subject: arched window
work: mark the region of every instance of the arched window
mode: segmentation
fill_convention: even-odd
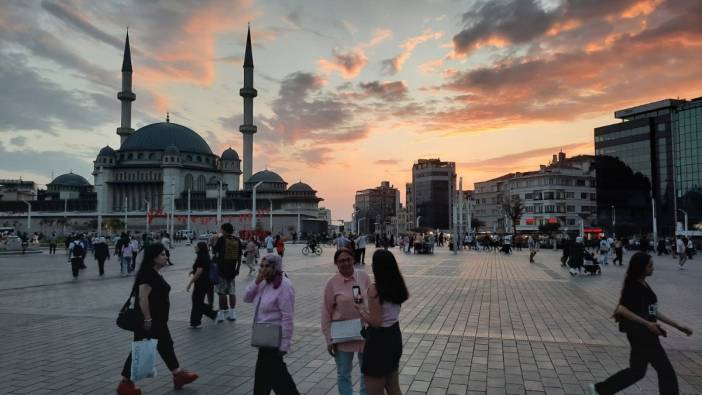
[[[192,174],[187,174],[185,177],[185,189],[193,189],[193,178]]]
[[[186,159],[191,162],[193,161],[193,159],[192,155],[188,155],[187,154]]]
[[[148,158],[149,160],[153,160],[155,155],[153,154],[155,153],[151,153],[148,155]]]
[[[206,183],[206,179],[204,175],[199,175],[197,179],[197,184],[195,190],[202,191],[206,190],[205,189]]]
[[[133,158],[133,154],[129,153],[131,154],[128,154],[128,160],[132,160]]]
[[[143,157],[143,153],[138,153],[137,157],[138,159],[142,159]]]
[[[197,158],[196,156],[197,162],[202,162],[202,158],[201,156],[197,156]]]

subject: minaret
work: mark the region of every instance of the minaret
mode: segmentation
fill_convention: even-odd
[[[247,33],[247,38],[244,63],[243,65],[244,71],[244,87],[239,91],[244,100],[243,124],[239,126],[239,130],[243,135],[243,181],[245,182],[252,176],[253,146],[253,135],[257,132],[257,128],[253,123],[253,100],[257,95],[257,91],[253,87],[253,73],[254,67],[251,46],[250,26]]]
[[[120,147],[125,141],[135,130],[131,127],[131,102],[135,100],[136,96],[132,91],[132,67],[128,33],[127,31],[122,68],[122,91],[119,92],[117,96],[121,103],[121,126],[117,129],[117,133],[120,137]]]

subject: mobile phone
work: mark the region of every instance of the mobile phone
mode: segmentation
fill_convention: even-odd
[[[360,288],[360,286],[356,285],[355,284],[352,288],[353,298],[355,302],[357,304],[362,302],[362,298]]]

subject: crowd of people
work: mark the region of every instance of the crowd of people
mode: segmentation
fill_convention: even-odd
[[[410,296],[394,255],[385,249],[376,250],[372,258],[373,283],[365,271],[357,270],[357,246],[365,241],[341,236],[335,240],[338,248],[333,257],[338,272],[329,279],[322,295],[321,328],[329,352],[336,361],[339,394],[352,394],[351,373],[354,355],[358,358],[364,379],[361,383],[361,394],[400,394],[398,369],[402,350],[402,337],[399,324],[400,307]],[[293,284],[283,270],[284,250],[278,250],[276,240],[269,234],[262,244],[267,254],[260,259],[260,265],[251,274],[255,274],[244,292],[244,302],[252,305],[254,316],[251,343],[258,349],[253,394],[299,394],[297,387],[287,368],[284,357],[290,350],[294,330],[295,292]],[[195,258],[185,291],[192,292],[190,328],[201,329],[203,314],[216,322],[236,321],[235,280],[243,263],[250,257],[256,258],[258,249],[255,235],[245,242],[235,235],[232,224],[224,223],[219,235],[208,243],[203,241],[194,246]],[[181,369],[168,326],[170,305],[169,294],[171,288],[159,271],[168,264],[167,249],[162,243],[151,243],[143,247],[142,259],[132,289],[141,321],[134,333],[135,342],[149,337],[158,341],[156,349],[173,375],[174,388],[179,389],[199,378],[196,373]],[[139,395],[143,392],[131,379],[132,354],[125,361],[117,393],[121,395]],[[219,310],[213,309],[212,291],[219,295]]]

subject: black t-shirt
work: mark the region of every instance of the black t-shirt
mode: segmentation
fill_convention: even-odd
[[[236,237],[228,235],[224,235],[218,239],[213,249],[219,266],[219,273],[220,277],[229,280],[235,279],[236,274],[236,268],[239,263],[240,265],[240,260],[242,248],[241,241]],[[233,242],[238,243],[238,256],[233,260],[224,259],[226,254],[226,246],[227,240],[225,239],[229,239],[229,242]]]
[[[622,293],[620,304],[622,305],[637,315],[649,321],[656,322],[657,312],[657,297],[650,287],[637,281],[625,287]],[[647,328],[640,324],[626,320],[625,319],[620,325],[620,330],[633,335],[648,336],[656,337]]]
[[[168,321],[170,308],[169,293],[171,289],[170,285],[165,280],[158,272],[152,269],[147,269],[137,275],[136,283],[137,289],[136,293],[137,307],[139,306],[139,285],[143,284],[147,284],[151,287],[151,291],[149,295],[149,307],[152,320],[156,322],[160,322],[164,323]]]
[[[209,278],[210,260],[207,258],[198,257],[195,261],[192,268],[193,272],[193,276],[195,274],[198,268],[202,268],[202,272],[196,283],[200,285],[207,285],[209,282]]]

